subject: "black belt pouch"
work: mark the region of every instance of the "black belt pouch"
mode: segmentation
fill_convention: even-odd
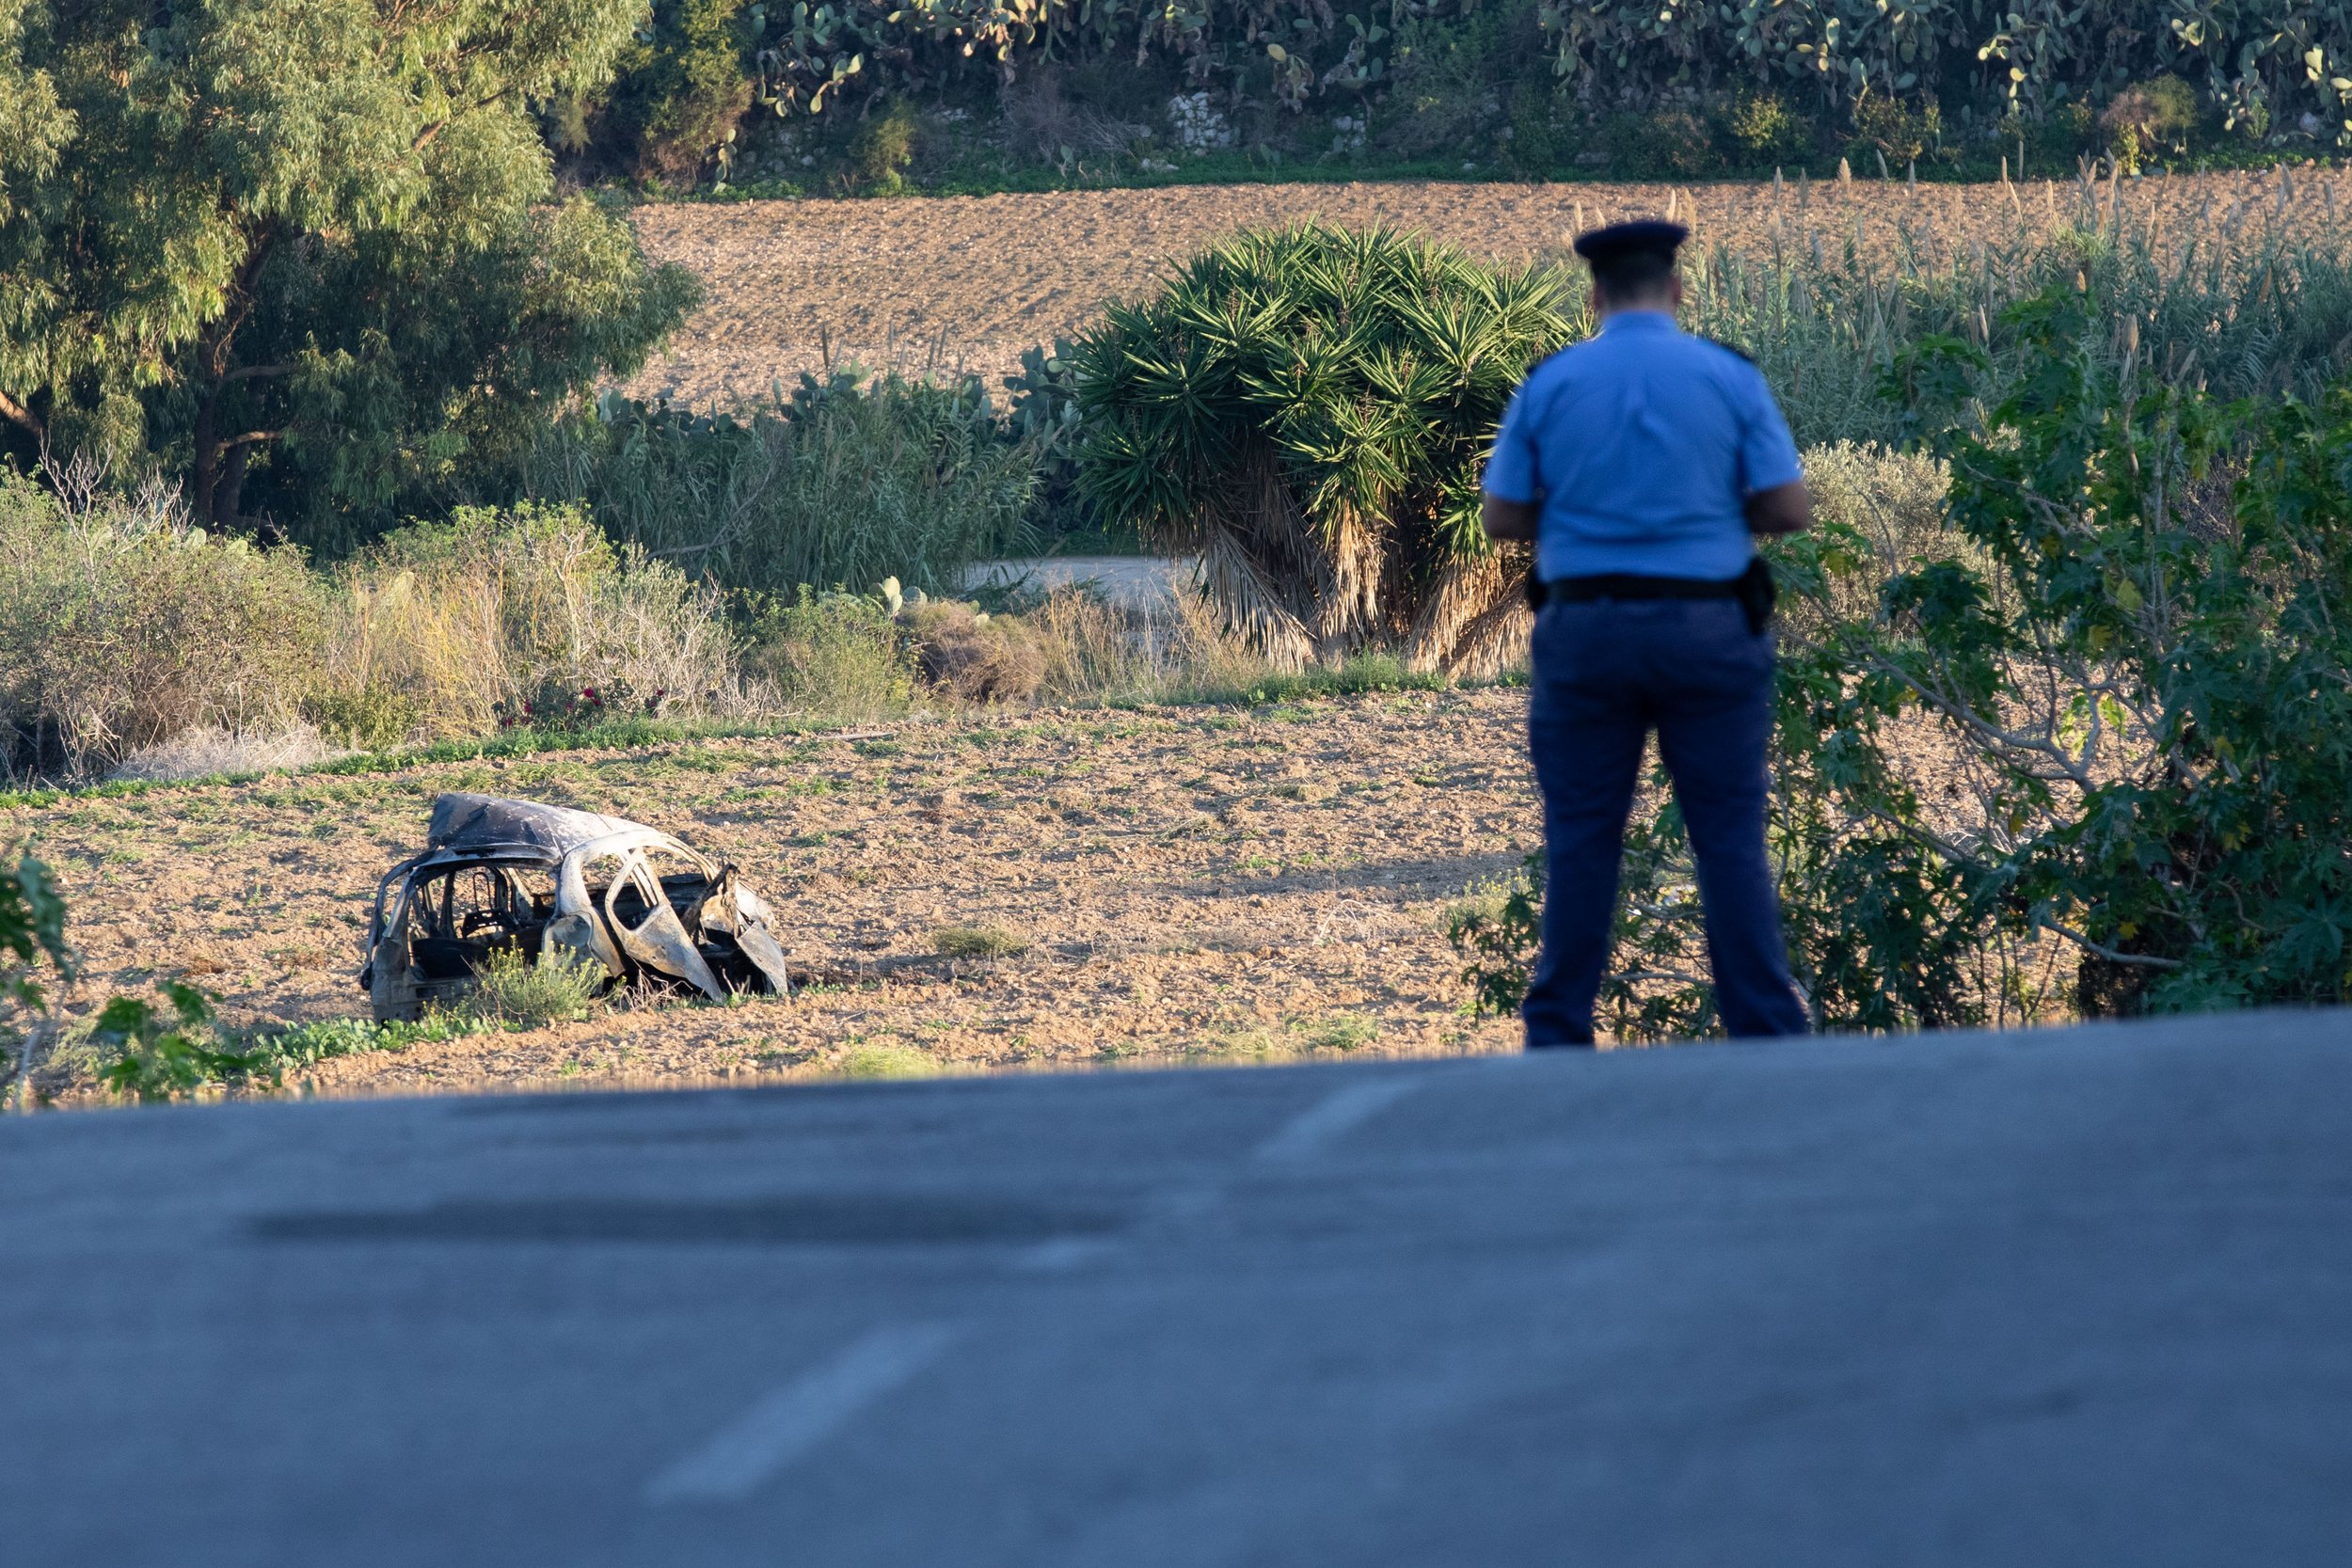
[[[1760,555],[1752,558],[1746,569],[1735,583],[1735,594],[1742,609],[1752,635],[1760,635],[1770,624],[1776,605],[1777,590],[1772,571],[1767,562]]]

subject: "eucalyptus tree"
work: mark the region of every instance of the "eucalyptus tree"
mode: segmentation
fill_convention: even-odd
[[[581,200],[558,201],[534,107],[607,80],[644,5],[640,0],[0,0],[0,428],[20,459],[42,451],[101,454],[119,472],[157,466],[184,478],[197,516],[215,525],[251,528],[256,499],[316,539],[510,457],[546,410],[601,373],[631,371],[691,303],[685,275],[646,266],[625,222]]]
[[[1566,288],[1554,270],[1493,266],[1415,237],[1313,227],[1244,234],[1191,261],[1150,300],[1115,306],[1072,353],[1082,416],[1081,485],[1104,512],[1203,561],[1208,588],[1232,623],[1279,661],[1330,660],[1367,647],[1394,648],[1419,667],[1471,672],[1497,668],[1526,631],[1518,602],[1525,553],[1506,559],[1486,538],[1478,519],[1478,473],[1509,397],[1533,362],[1568,341],[1574,325]]]

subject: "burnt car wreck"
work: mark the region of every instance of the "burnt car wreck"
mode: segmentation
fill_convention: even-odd
[[[394,865],[379,882],[366,942],[367,962],[359,976],[378,1022],[418,1019],[428,1006],[460,996],[494,954],[516,951],[531,962],[583,961],[603,969],[609,988],[637,983],[696,991],[714,1000],[752,991],[789,994],[787,968],[767,905],[736,874],[664,832],[627,820],[529,801],[450,792],[435,800],[424,851]]]

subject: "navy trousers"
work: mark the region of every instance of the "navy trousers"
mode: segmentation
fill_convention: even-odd
[[[1635,791],[1646,735],[1654,729],[1692,844],[1719,1012],[1734,1037],[1804,1034],[1808,1017],[1790,981],[1778,903],[1765,850],[1766,761],[1774,661],[1772,635],[1752,633],[1737,601],[1709,598],[1553,603],[1540,611],[1534,633],[1530,740],[1545,812],[1547,879],[1540,958],[1521,1011],[1529,1048],[1592,1043],[1596,998],[1608,956],[1626,824]]]

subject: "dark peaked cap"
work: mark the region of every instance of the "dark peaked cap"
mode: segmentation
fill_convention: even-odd
[[[1672,261],[1678,246],[1689,237],[1689,230],[1680,224],[1658,219],[1643,219],[1618,223],[1586,232],[1576,239],[1573,247],[1577,255],[1597,264],[1632,252],[1655,252]]]

